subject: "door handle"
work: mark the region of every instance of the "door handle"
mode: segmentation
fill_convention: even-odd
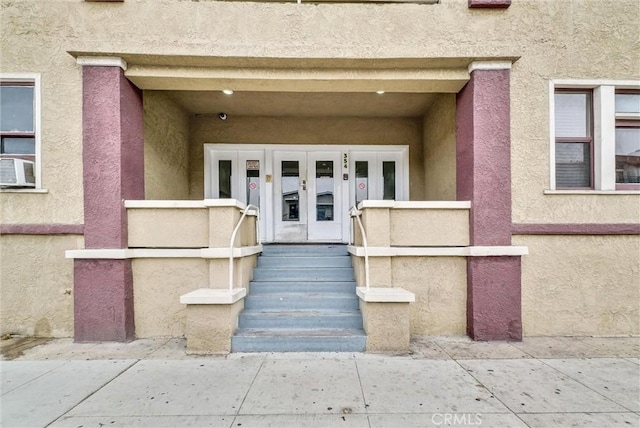
[[[303,179],[301,184],[302,188],[302,190],[306,191],[307,189],[307,187],[306,180]]]

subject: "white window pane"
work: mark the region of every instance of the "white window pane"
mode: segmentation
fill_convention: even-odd
[[[616,128],[616,183],[640,183],[640,128]]]
[[[33,100],[33,87],[27,86],[0,86],[0,130],[4,132],[34,132]]]
[[[615,103],[616,113],[640,113],[640,94],[616,94],[615,99]]]
[[[582,143],[556,143],[556,185],[559,187],[590,187],[591,183],[591,160],[590,145]]]
[[[556,137],[588,137],[590,134],[590,123],[589,119],[590,105],[590,94],[586,93],[564,93],[560,92],[555,94],[555,131]]]
[[[31,137],[26,138],[8,137],[2,137],[2,149],[0,152],[2,154],[22,154],[31,155],[35,154],[35,139]]]

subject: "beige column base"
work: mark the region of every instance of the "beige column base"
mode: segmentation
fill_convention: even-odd
[[[415,301],[415,294],[401,288],[385,288],[375,287],[368,290],[364,287],[357,287],[357,294],[360,298],[360,307],[363,317],[364,329],[367,335],[366,352],[387,352],[404,353],[409,351],[410,339],[410,327],[409,304]]]
[[[231,291],[218,289],[199,289],[181,296],[180,302],[187,305],[186,314],[186,322],[187,354],[195,355],[228,354],[231,350],[231,338],[238,326],[238,316],[244,306],[244,296],[246,296],[246,289],[242,288]]]

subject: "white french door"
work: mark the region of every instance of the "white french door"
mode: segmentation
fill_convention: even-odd
[[[342,204],[342,193],[343,182],[340,173],[340,164],[341,152],[309,152],[307,160],[308,164],[308,241],[342,241],[342,226],[344,214]]]
[[[338,178],[341,152],[308,152],[274,151],[273,157],[274,167],[274,237],[277,242],[342,241],[342,181]]]
[[[307,174],[307,157],[306,152],[274,151],[273,156],[273,193],[274,227],[275,240],[281,242],[303,242],[307,240],[308,223]]]
[[[258,145],[207,144],[205,162],[205,198],[231,198],[260,207],[260,228],[263,242],[348,242],[350,233],[348,209],[364,200],[409,200],[408,146],[324,146],[302,145]]]

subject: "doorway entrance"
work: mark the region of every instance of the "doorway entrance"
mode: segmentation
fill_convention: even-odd
[[[349,208],[367,199],[408,200],[408,146],[324,146],[302,145],[251,145],[205,144],[205,198],[232,198],[260,208],[261,233],[263,242],[348,242],[350,237],[349,218]]]

